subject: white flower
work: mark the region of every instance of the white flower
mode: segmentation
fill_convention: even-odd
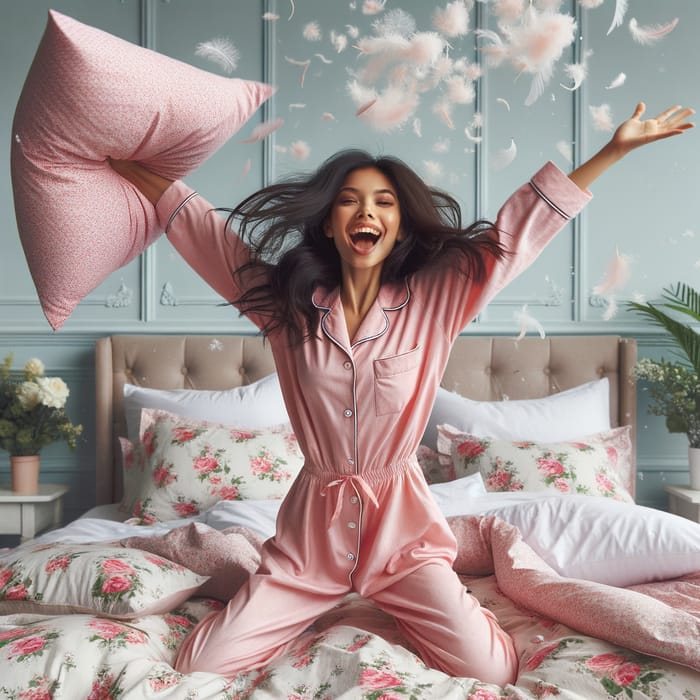
[[[43,376],[45,369],[44,363],[40,359],[36,358],[31,358],[25,363],[24,368],[24,374],[27,379]]]
[[[63,408],[69,394],[69,389],[63,380],[57,377],[40,377],[36,381],[40,388],[40,399],[42,404],[54,408]]]
[[[37,383],[33,381],[24,381],[17,389],[17,399],[24,410],[29,411],[39,404],[40,400],[40,389]]]

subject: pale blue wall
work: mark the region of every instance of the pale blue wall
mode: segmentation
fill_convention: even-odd
[[[297,0],[291,20],[292,2],[251,0],[0,0],[0,67],[0,139],[5,145],[0,183],[2,254],[0,258],[0,356],[14,350],[18,363],[35,354],[45,359],[49,371],[64,377],[71,387],[70,414],[87,426],[86,439],[75,454],[57,445],[43,452],[43,478],[71,485],[66,514],[70,518],[93,503],[93,344],[96,337],[117,332],[238,332],[252,329],[218,301],[162,239],[140,259],[112,275],[83,302],[61,331],[52,334],[41,312],[17,236],[7,160],[14,108],[50,8],[210,71],[218,68],[195,55],[197,43],[225,35],[240,49],[239,77],[267,80],[280,88],[275,96],[245,129],[188,179],[216,205],[230,205],[262,184],[290,171],[310,167],[340,147],[356,146],[399,155],[427,176],[425,161],[440,162],[443,175],[433,182],[458,195],[468,220],[477,215],[493,217],[503,199],[548,158],[564,169],[571,167],[555,147],[558,141],[570,142],[577,162],[593,153],[609,136],[593,129],[587,106],[608,102],[617,123],[630,114],[638,98],[647,101],[649,114],[676,102],[700,106],[699,49],[700,4],[694,0],[638,0],[627,13],[641,24],[658,24],[679,16],[678,28],[654,47],[634,44],[625,25],[606,35],[616,3],[607,0],[596,10],[582,10],[573,0],[565,0],[562,9],[575,14],[578,22],[577,42],[564,55],[542,97],[530,107],[523,105],[530,79],[508,66],[487,69],[478,86],[476,103],[455,109],[453,130],[434,117],[431,108],[438,94],[426,93],[419,111],[423,135],[419,138],[410,125],[396,133],[375,132],[358,120],[345,88],[348,72],[360,61],[354,48],[336,54],[328,39],[330,30],[344,32],[350,23],[366,35],[374,18],[363,15],[349,0]],[[543,254],[536,263],[493,302],[469,332],[516,335],[519,329],[513,315],[525,304],[550,334],[618,333],[638,338],[642,356],[664,353],[664,340],[624,310],[607,322],[592,289],[601,279],[616,247],[632,258],[632,277],[619,302],[638,293],[654,299],[664,286],[682,280],[698,286],[700,274],[700,131],[633,154],[594,185],[594,202]],[[639,501],[665,508],[664,483],[682,483],[688,480],[684,437],[667,435],[661,419],[647,417],[643,394],[639,395]],[[589,48],[589,76],[576,93],[564,89],[563,64],[579,60]],[[285,118],[285,125],[263,144],[239,143],[261,118]],[[433,2],[387,0],[386,10],[399,7],[413,14],[419,29],[429,29]],[[510,167],[496,172],[489,166],[492,156],[514,138],[519,154]],[[484,115],[483,143],[475,148],[462,131],[478,110]],[[451,55],[481,60],[472,35],[452,41]],[[471,26],[494,27],[487,2],[476,2]],[[297,139],[308,143],[312,154],[307,162],[295,161],[284,149]],[[316,44],[303,39],[302,29],[309,20],[317,20],[325,37]],[[126,307],[109,302],[124,286],[134,294]],[[627,73],[625,85],[613,91],[605,88],[620,71]],[[285,59],[312,60],[301,87],[301,69]],[[261,18],[264,11],[278,12],[280,21],[266,24]],[[7,475],[7,455],[0,455],[0,481]],[[435,153],[435,143],[448,140],[448,153]],[[242,168],[249,157],[253,167],[245,177]],[[167,284],[172,291],[169,303],[162,293]],[[320,118],[325,111],[334,114],[332,122]]]

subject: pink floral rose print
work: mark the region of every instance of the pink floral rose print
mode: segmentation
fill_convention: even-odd
[[[162,488],[171,484],[177,481],[177,475],[172,471],[173,465],[168,463],[168,465],[161,463],[152,471],[152,480],[155,486],[159,488]]]
[[[127,562],[120,559],[110,558],[103,561],[101,565],[102,570],[107,574],[115,574],[134,575],[136,570]]]
[[[401,687],[403,683],[402,679],[393,673],[382,669],[365,668],[360,677],[360,685],[364,688],[372,689],[374,690]]]
[[[141,444],[146,455],[150,456],[154,453],[156,445],[155,436],[155,432],[151,429],[147,429],[141,437]]]
[[[626,662],[615,668],[610,674],[611,680],[621,687],[625,687],[631,685],[636,680],[639,675],[641,670],[640,666],[632,662]]]
[[[72,559],[72,558],[66,555],[50,558],[47,562],[45,566],[45,571],[48,575],[57,571],[65,571],[68,567]]]
[[[229,486],[223,486],[214,490],[214,493],[219,496],[220,500],[242,500],[240,489],[235,485],[231,485]]]
[[[612,494],[615,490],[614,484],[612,482],[607,476],[604,472],[598,472],[595,476],[596,484],[598,488],[604,495],[608,495]]]
[[[237,443],[243,442],[256,438],[259,432],[248,430],[234,429],[230,431],[230,437]]]
[[[195,428],[186,426],[174,426],[171,431],[171,444],[183,444],[191,441],[197,438],[201,431]]]
[[[104,594],[121,593],[129,591],[132,586],[132,579],[128,577],[119,575],[116,575],[106,579],[103,583],[101,589]]]
[[[19,661],[25,661],[31,658],[43,655],[49,644],[60,636],[58,632],[54,631],[46,632],[40,628],[32,633],[9,643],[7,652],[7,658]]]
[[[27,589],[24,584],[17,584],[9,587],[5,591],[5,598],[8,600],[24,600],[29,597],[29,593]]]
[[[562,464],[558,459],[551,457],[542,457],[537,459],[538,470],[548,477],[556,477],[562,475],[565,470]]]
[[[4,568],[0,569],[0,589],[4,587],[9,581],[13,575],[13,569],[9,567]]]
[[[209,473],[217,470],[220,466],[218,460],[212,456],[202,456],[194,459],[193,467],[199,476],[204,476]]]
[[[179,498],[182,499],[172,505],[173,509],[178,516],[185,518],[193,515],[197,515],[200,511],[199,505],[193,500],[186,500],[182,497]]]
[[[502,696],[491,691],[487,689],[481,688],[472,692],[467,696],[467,700],[501,700]]]
[[[456,453],[459,457],[464,458],[467,462],[472,460],[484,452],[484,445],[477,440],[465,440],[457,443],[455,447]]]

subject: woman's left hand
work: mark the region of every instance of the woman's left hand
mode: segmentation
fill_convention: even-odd
[[[642,120],[641,118],[646,108],[644,102],[639,102],[633,115],[618,127],[611,140],[611,145],[624,154],[640,146],[677,135],[693,127],[693,123],[686,121],[696,111],[677,105],[664,110],[654,118]]]

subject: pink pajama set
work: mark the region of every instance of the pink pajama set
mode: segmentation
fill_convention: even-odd
[[[503,685],[515,679],[518,661],[511,638],[500,628],[494,615],[469,594],[451,567],[456,554],[456,540],[431,495],[415,457],[454,339],[499,290],[531,263],[547,243],[591,198],[550,162],[507,201],[496,221],[510,254],[502,261],[490,261],[487,282],[479,286],[455,268],[425,269],[401,284],[384,285],[353,340],[348,334],[338,289],[317,289],[312,298],[321,319],[319,336],[293,348],[282,331],[269,336],[290,419],[305,458],[304,466],[280,508],[275,536],[265,543],[259,570],[224,608],[205,617],[183,643],[175,665],[180,672],[211,671],[230,677],[243,670],[263,665],[281,653],[315,619],[341,601],[350,592],[360,593],[392,616],[427,664],[456,676],[468,676]],[[182,183],[176,182],[164,193],[156,208],[172,244],[196,271],[227,301],[240,295],[230,272],[247,259],[247,248],[232,231],[224,232],[223,219]],[[250,318],[259,327],[263,320],[251,313]]]

